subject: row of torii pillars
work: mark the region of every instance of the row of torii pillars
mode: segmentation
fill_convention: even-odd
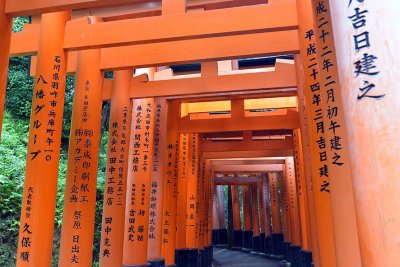
[[[376,91],[370,86],[358,91],[357,81],[345,71],[353,74],[354,69],[338,69],[338,64],[350,68],[349,57],[357,61],[359,53],[354,52],[350,42],[333,41],[334,32],[348,38],[358,37],[339,19],[332,27],[330,2],[298,0],[300,53],[296,57],[298,72],[298,93],[301,111],[301,132],[294,132],[294,141],[311,141],[296,147],[303,147],[304,155],[297,154],[298,162],[306,163],[299,171],[299,177],[307,177],[306,182],[299,179],[300,188],[308,189],[306,194],[297,194],[300,200],[307,195],[310,205],[309,216],[304,216],[307,205],[299,201],[300,226],[310,224],[310,236],[302,234],[300,239],[311,241],[308,245],[301,244],[301,248],[312,247],[314,264],[321,266],[377,266],[397,263],[398,223],[397,202],[398,182],[394,175],[398,169],[396,153],[399,145],[395,123],[398,109],[398,92],[393,85],[397,83],[390,64],[399,57],[388,57],[385,51],[375,50],[384,64],[380,78],[375,81]],[[182,244],[181,234],[174,235],[177,226],[183,222],[180,218],[179,185],[180,138],[175,117],[167,117],[168,135],[158,132],[160,137],[166,137],[164,149],[157,150],[156,142],[152,143],[148,136],[157,134],[157,121],[150,118],[167,116],[160,99],[135,100],[132,109],[127,88],[132,71],[114,72],[119,92],[113,95],[110,130],[108,169],[102,232],[102,255],[116,255],[126,266],[147,264],[146,243],[157,242],[148,255],[164,256],[166,265],[174,265],[176,244]],[[58,167],[63,101],[67,61],[63,43],[65,24],[69,16],[68,12],[44,14],[42,18],[27,164],[17,262],[17,266],[50,266],[53,234],[55,201],[37,203],[42,196],[53,195],[48,199],[55,199],[56,179],[46,179],[58,176]],[[100,62],[100,49],[78,51],[76,91],[72,126],[68,175],[61,246],[60,266],[91,266],[92,258],[93,227],[97,170],[97,153],[102,98],[100,93],[102,74],[97,67]],[[209,250],[212,239],[212,176],[207,160],[201,157],[197,159],[197,183],[188,183],[187,190],[196,186],[198,204],[197,225],[186,235],[192,237],[190,248],[200,250],[202,262],[210,263]],[[0,44],[2,79],[0,83],[5,85],[11,22],[1,11],[0,31],[5,37]],[[166,161],[165,170],[151,174],[151,179],[162,179],[164,197],[155,199],[146,206],[142,199],[151,199],[151,193],[159,186],[149,182],[150,162],[162,167]],[[151,231],[151,209],[163,202],[162,216],[157,217],[162,226],[154,228],[161,233],[158,240],[146,239],[145,231]],[[356,7],[367,1],[349,1],[349,7],[339,6],[339,2],[330,1],[334,11],[342,18],[348,18],[347,12],[357,11]],[[109,236],[118,234],[113,225],[124,226],[127,237],[126,241],[112,244]],[[387,17],[388,6],[382,7],[375,3],[368,3],[371,12],[378,9],[388,29],[392,29]],[[121,178],[132,171],[131,179],[137,179],[138,183],[121,184]],[[168,114],[180,114],[179,105],[169,103]],[[367,97],[379,100],[366,103],[365,93],[378,93]],[[119,204],[126,199],[120,192],[129,194],[127,206]],[[393,43],[384,43],[387,48],[394,53]],[[126,215],[129,223],[121,223],[121,218]],[[96,23],[100,19],[92,17],[90,23]],[[379,34],[377,30],[371,28],[369,33]],[[361,20],[358,25],[365,26],[366,20]],[[44,95],[40,93],[44,87],[48,93]],[[128,157],[122,154],[127,151],[132,151]],[[377,14],[370,16],[377,22]],[[131,114],[135,121],[131,126]],[[110,250],[118,246],[115,253]],[[103,262],[111,257],[104,256]],[[0,1],[3,9],[5,1]],[[108,263],[104,266],[115,266]],[[342,160],[348,159],[344,165]]]
[[[233,180],[227,188],[228,194],[228,218],[229,223],[227,228],[225,221],[225,208],[223,198],[224,190],[222,185],[217,185],[216,196],[214,199],[213,222],[213,245],[229,245],[233,248],[262,253],[276,259],[285,259],[291,262],[292,266],[311,266],[312,260],[312,254],[310,249],[307,245],[307,236],[300,236],[307,233],[308,229],[301,229],[299,221],[301,217],[297,205],[298,201],[290,198],[292,192],[297,192],[294,170],[292,169],[293,159],[289,157],[285,160],[288,162],[284,172],[273,172],[255,177],[258,181],[251,179],[239,181]],[[239,198],[239,188],[241,186],[242,198]],[[243,214],[241,219],[240,212],[240,206],[243,210]]]
[[[304,226],[301,230],[300,217],[304,219],[305,215],[300,215],[298,207],[298,199],[293,199],[293,193],[298,194],[293,166],[293,158],[287,157],[283,172],[271,172],[254,177],[256,179],[246,179],[236,180],[232,178],[228,186],[216,185],[213,201],[213,245],[221,247],[228,247],[246,252],[254,252],[278,260],[283,260],[290,262],[291,266],[312,266],[312,251],[307,245],[307,236],[301,236],[308,233],[309,229]],[[228,206],[226,207],[224,199],[226,194],[228,198]],[[228,212],[228,225],[226,221],[226,208]],[[241,190],[241,199],[239,195],[239,186]]]

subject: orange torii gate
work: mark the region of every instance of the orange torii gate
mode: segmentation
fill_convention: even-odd
[[[0,0],[0,116],[2,118],[9,56],[32,55],[32,70],[35,77],[17,260],[17,266],[51,266],[53,227],[66,72],[75,72],[77,77],[69,153],[68,173],[59,266],[90,266],[92,262],[93,225],[98,155],[100,109],[102,100],[112,99],[112,114],[110,131],[127,138],[110,138],[101,250],[101,265],[115,264],[140,265],[165,261],[166,265],[174,265],[176,244],[200,253],[202,264],[210,265],[212,191],[215,173],[260,173],[264,167],[280,163],[261,163],[261,167],[251,166],[246,158],[296,157],[285,161],[285,169],[274,168],[263,188],[265,201],[269,189],[272,228],[269,253],[283,255],[282,238],[291,249],[287,259],[293,264],[311,264],[311,251],[315,266],[379,266],[398,263],[399,217],[397,211],[400,205],[397,199],[398,183],[394,175],[398,170],[399,131],[394,123],[399,113],[399,93],[395,88],[396,78],[388,69],[399,62],[395,44],[376,37],[379,31],[369,25],[383,23],[393,39],[398,38],[398,29],[388,21],[393,15],[387,7],[396,2],[391,0],[385,6],[370,2],[350,1],[344,5],[341,1],[300,0],[286,1],[275,0],[253,1],[243,8],[243,1],[229,0],[150,1],[60,0]],[[190,178],[196,186],[189,196],[179,195],[180,173],[180,156],[179,134],[199,135],[193,164],[198,166]],[[222,60],[276,55],[295,54],[295,64],[277,61],[275,68],[255,72],[231,69],[228,74],[221,72],[217,62]],[[132,78],[132,68],[164,66],[201,61],[201,77],[171,77],[156,81],[143,76]],[[201,133],[268,130],[291,130],[293,138],[270,141],[249,140],[248,134],[236,144],[205,141]],[[295,106],[278,107],[276,111],[254,115],[245,105],[244,99],[297,96],[299,103]],[[197,101],[233,100],[228,114],[212,115],[213,110],[207,109],[182,116],[181,104]],[[131,110],[129,99],[140,99],[134,103],[150,101],[153,109],[146,114],[145,122],[129,119]],[[22,33],[11,33],[12,17],[34,15],[34,24],[26,25]],[[134,153],[140,153],[149,168],[143,176],[128,175],[138,163]],[[134,255],[120,249],[127,241],[124,237],[121,220],[130,225],[124,234],[137,242]],[[176,220],[176,212],[191,214],[190,207],[195,199],[196,218],[186,224]],[[103,79],[102,72],[114,70],[114,82]],[[161,143],[151,132],[158,128],[166,137]],[[242,162],[214,165],[213,161],[234,159]],[[237,212],[234,208],[234,229],[238,230]],[[157,123],[154,107],[159,104],[156,111],[164,121]],[[232,206],[236,207],[238,198],[233,191]],[[177,209],[177,201],[181,196],[184,203]],[[139,125],[150,128],[142,133]],[[387,51],[374,50],[385,45]],[[266,214],[265,233],[269,233]],[[192,27],[177,27],[177,22]],[[246,216],[246,231],[251,228]],[[140,192],[133,189],[141,182]],[[189,192],[189,187],[182,182],[182,187]],[[385,236],[375,229],[385,229]],[[131,141],[129,152],[124,146]],[[179,229],[177,240],[175,230],[177,225]],[[119,182],[113,187],[113,178]],[[143,3],[151,5],[141,9]],[[193,234],[193,224],[198,232]]]

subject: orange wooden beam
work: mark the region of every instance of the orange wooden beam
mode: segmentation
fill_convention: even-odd
[[[215,177],[214,180],[215,185],[243,185],[256,184],[260,182],[262,182],[262,177],[253,176],[251,177],[229,177],[226,176],[222,177]]]
[[[266,72],[224,75],[212,77],[189,78],[154,81],[150,81],[146,75],[142,75],[134,77],[131,82],[131,91],[130,96],[132,99],[158,97],[178,98],[185,100],[192,98],[200,98],[201,101],[214,99],[217,97],[210,95],[218,93],[218,97],[226,99],[227,95],[232,99],[247,98],[255,97],[253,98],[273,97],[277,94],[284,96],[290,95],[292,96],[296,95],[297,86],[295,68],[293,64],[277,62],[276,64],[275,71]],[[104,79],[103,84],[103,100],[111,100],[111,91],[113,80],[109,79]],[[69,72],[75,71],[75,66],[76,60],[75,56],[76,52],[70,52],[68,67]],[[31,74],[34,74],[36,67],[36,58],[34,56],[31,67]]]
[[[183,40],[160,43],[134,45],[102,49],[102,55],[101,68],[105,70],[134,67],[162,66],[175,64],[206,61],[212,61],[248,57],[256,57],[298,53],[299,49],[298,40],[298,34],[297,30],[257,33],[243,35],[212,37],[208,38]]]
[[[192,39],[157,43],[143,44],[106,48],[102,48],[101,69],[106,70],[129,68],[133,67],[138,68],[207,61],[213,61],[238,58],[269,56],[287,54],[295,54],[299,52],[298,37],[297,29],[289,31],[269,32],[230,36],[225,36],[196,39]],[[12,38],[10,52],[10,56],[31,55],[36,55],[38,47],[38,41],[33,37],[39,33],[39,27],[32,25],[27,36],[20,32]],[[68,72],[75,72],[75,64],[69,64],[68,68]],[[73,61],[77,54],[70,51],[68,59]]]
[[[168,99],[179,99],[183,101],[212,101],[223,100],[228,97],[232,100],[242,99],[257,98],[270,98],[289,97],[296,96],[297,92],[297,88],[286,88],[284,89],[279,89],[257,90],[252,90],[234,91],[233,93],[227,92],[220,93],[216,94],[209,93],[205,94],[197,94],[193,95],[189,94],[184,96],[180,96],[168,97]]]
[[[275,172],[282,171],[283,169],[282,164],[268,164],[264,165],[260,164],[261,165],[221,165],[211,166],[215,173],[216,172],[220,173],[221,172]]]
[[[275,71],[255,73],[224,75],[209,77],[179,79],[143,82],[134,80],[131,84],[131,98],[139,98],[161,96],[169,97],[174,96],[191,96],[207,94],[224,93],[231,93],[243,91],[247,93],[252,91],[281,89],[292,88],[296,88],[297,84],[294,64],[281,63],[277,62]]]
[[[233,150],[242,151],[251,151],[259,149],[261,150],[286,149],[293,149],[293,138],[286,138],[288,139],[278,140],[254,141],[228,141],[230,142],[224,141],[203,141],[203,151],[206,152],[229,151]]]
[[[84,9],[74,10],[72,16],[73,18],[77,18],[90,15],[95,16],[102,17],[105,21],[109,21],[127,19],[145,17],[154,16],[158,16],[162,14],[162,5],[161,0],[157,2],[153,2],[151,6],[147,3],[139,3],[123,4],[111,7],[101,7]],[[186,9],[190,12],[200,10],[209,10],[234,7],[266,4],[269,0],[245,0],[247,1],[239,0],[188,0],[186,3]]]
[[[187,116],[179,120],[179,132],[186,132],[190,133],[195,132],[214,132],[237,131],[254,130],[277,129],[295,129],[300,127],[299,116],[298,111],[288,110],[287,111],[286,115],[267,116],[259,117],[250,117],[223,119],[195,120],[191,120]]]
[[[288,156],[293,156],[293,150],[291,149],[288,149],[284,150],[265,150],[243,151],[234,151],[212,152],[207,152],[203,153],[203,158],[214,159],[235,158],[244,158],[265,157],[282,157],[287,155]]]
[[[241,35],[253,33],[264,33],[274,31],[296,30],[298,26],[295,1],[269,5],[260,5],[199,12],[184,13],[152,17],[104,22],[96,26],[84,25],[73,22],[67,23],[64,44],[64,48],[68,51],[92,48],[101,48],[165,42],[232,35]],[[11,52],[12,56],[18,53],[34,53],[37,49],[37,41],[40,28],[40,24],[30,25],[28,30],[13,35],[17,41],[12,41]],[[24,45],[24,50],[16,50],[13,46]],[[268,40],[263,44],[276,42]],[[185,27],[177,27],[177,22]],[[288,43],[282,39],[284,46]],[[237,20],[238,16],[242,20]]]
[[[268,164],[285,164],[285,160],[283,159],[260,159],[238,160],[230,159],[232,160],[227,159],[225,160],[211,160],[211,165],[231,165],[235,164],[244,165],[249,165]]]
[[[297,21],[296,6],[295,1],[270,5],[262,5],[215,10],[202,12],[198,12],[171,14],[161,16],[105,22],[100,25],[94,26],[87,25],[83,27],[72,23],[66,28],[66,35],[64,46],[66,49],[73,50],[85,48],[99,48],[130,45],[147,43],[162,42],[229,35],[256,33],[272,31],[289,30],[297,29]]]
[[[55,12],[65,10],[74,10],[93,7],[112,6],[121,4],[125,4],[135,2],[139,3],[142,2],[149,2],[151,1],[135,0],[115,0],[111,1],[107,0],[56,0],[52,1],[44,0],[7,0],[5,10],[6,14],[10,16],[26,16],[45,13]]]
[[[115,0],[111,1],[107,0],[59,0],[55,1],[39,0],[32,1],[28,0],[7,0],[6,13],[10,16],[26,16],[52,12],[63,10],[74,10],[79,11],[77,15],[81,14],[85,14],[90,11],[88,9],[95,11],[91,14],[107,19],[117,15],[122,16],[126,16],[132,13],[139,17],[141,13],[149,15],[159,15],[161,12],[161,1],[154,2],[147,0]],[[246,1],[240,0],[189,0],[187,4],[186,3],[187,8],[195,9],[197,8],[212,9],[232,7],[243,5],[250,5],[268,3],[268,0],[250,0]],[[117,8],[122,5],[129,13],[118,10],[121,14],[115,14],[116,11],[110,12],[105,10]]]

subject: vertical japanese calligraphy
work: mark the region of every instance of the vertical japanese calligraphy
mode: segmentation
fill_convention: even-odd
[[[399,2],[395,0],[376,1],[366,0],[341,1],[339,2],[330,1],[333,31],[335,35],[336,52],[339,66],[338,70],[345,118],[347,123],[346,136],[348,140],[348,152],[350,160],[355,203],[354,209],[357,215],[357,224],[362,266],[384,266],[388,261],[392,265],[399,265],[398,250],[397,244],[400,237],[397,230],[400,220],[398,195],[399,181],[395,175],[400,170],[398,150],[400,149],[400,134],[398,120],[400,109],[399,101],[400,93],[396,68],[400,63],[400,59],[398,55],[400,35],[398,19]],[[385,229],[385,235],[380,231],[374,229]],[[364,92],[359,89],[367,86]]]
[[[206,191],[207,196],[206,199],[207,201],[206,206],[207,204],[206,216],[207,220],[206,221],[207,226],[206,227],[206,234],[205,245],[209,247],[212,243],[212,205],[213,197],[212,197],[214,189],[214,172],[211,167],[211,163],[209,159],[207,159],[206,162]]]
[[[330,193],[333,224],[333,232],[335,239],[337,258],[337,265],[345,265],[358,266],[362,263],[359,253],[351,253],[351,251],[359,251],[359,246],[353,194],[352,179],[348,149],[345,115],[342,102],[343,90],[340,86],[338,71],[338,66],[336,57],[335,38],[332,26],[331,15],[331,11],[329,1],[323,0],[313,0],[313,13],[314,17],[318,62],[320,67],[321,99],[324,104],[323,109],[323,120],[325,128],[325,136],[321,139],[321,143],[326,147],[327,153],[323,155],[325,163],[328,167],[330,180],[328,185],[322,184],[320,189],[326,189],[331,185],[334,190]]]
[[[378,57],[372,53],[373,49],[371,42],[371,39],[377,36],[370,35],[368,19],[369,14],[369,10],[365,8],[364,3],[369,1],[359,0],[355,1],[349,0],[348,6],[349,12],[349,17],[348,15],[349,22],[352,26],[353,30],[353,48],[356,55],[357,59],[354,63],[354,78],[359,83],[357,100],[359,101],[366,98],[380,100],[386,95],[378,92],[374,80],[374,76],[377,76],[380,72],[378,65],[379,61]]]
[[[294,147],[294,152],[296,180],[297,189],[298,205],[302,235],[301,241],[303,250],[310,250],[311,237],[310,224],[310,216],[308,199],[307,184],[304,163],[303,149],[300,129],[296,129],[293,131]]]
[[[252,230],[251,215],[251,201],[249,196],[251,195],[251,192],[248,185],[242,185],[242,191],[243,211],[243,217],[244,227],[244,231],[250,231]]]
[[[261,190],[261,196],[262,208],[263,214],[260,215],[260,217],[264,217],[264,229],[265,237],[269,237],[270,236],[272,231],[271,226],[271,218],[270,211],[271,213],[270,203],[270,199],[268,187],[268,177],[269,176],[265,175],[262,178],[262,183],[260,184]]]
[[[115,71],[112,91],[109,130],[108,150],[104,194],[104,200],[101,241],[100,246],[100,266],[107,266],[122,265],[122,252],[123,246],[125,209],[126,195],[126,184],[131,123],[131,101],[129,97],[130,89],[130,81],[133,74],[131,70]]]
[[[224,229],[226,228],[225,217],[225,213],[224,194],[224,185],[218,185],[216,190],[218,201],[218,213],[219,229]]]
[[[192,249],[197,248],[197,239],[196,232],[197,234],[198,214],[198,197],[197,193],[198,181],[198,163],[199,159],[198,146],[198,134],[189,134],[190,143],[189,152],[189,160],[187,190],[187,202],[186,233],[186,244],[187,248]]]
[[[147,254],[149,219],[149,211],[151,188],[152,161],[153,153],[154,129],[154,112],[155,104],[154,99],[133,99],[132,114],[131,136],[129,148],[128,176],[127,183],[127,197],[125,217],[124,244],[123,264],[128,265],[143,265],[147,264]]]
[[[161,255],[162,229],[163,201],[164,171],[164,163],[166,160],[166,153],[165,149],[167,141],[167,106],[166,99],[162,98],[157,98],[155,101],[156,108],[155,113],[154,136],[153,159],[153,164],[151,184],[150,205],[149,221],[148,248],[148,257],[150,260],[155,259],[160,259]]]
[[[161,254],[165,261],[165,265],[171,265],[175,264],[175,235],[176,227],[177,189],[178,167],[178,158],[179,136],[177,126],[177,117],[180,113],[180,105],[177,103],[168,103],[168,115],[167,124],[168,130],[166,148],[166,157],[164,175],[164,190],[163,203],[162,226],[162,233]]]
[[[300,222],[298,205],[297,192],[296,176],[295,171],[294,161],[293,157],[286,157],[285,164],[287,184],[287,194],[289,210],[291,239],[291,245],[300,247],[301,243]]]
[[[74,94],[68,162],[66,189],[64,199],[64,208],[61,238],[59,266],[90,266],[92,262],[95,211],[96,207],[96,190],[98,167],[98,157],[100,142],[101,114],[102,106],[102,74],[99,68],[100,62],[100,50],[96,49],[94,50],[87,50],[78,52],[78,60],[76,82],[76,86]]]
[[[281,203],[282,207],[282,223],[284,242],[286,243],[290,243],[291,241],[290,209],[288,190],[288,181],[287,176],[285,168],[284,171],[278,175],[280,194]]]
[[[308,136],[310,167],[309,167],[311,182],[308,178],[308,195],[312,197],[315,214],[314,226],[317,232],[313,240],[318,242],[313,243],[314,248],[319,248],[314,250],[313,259],[317,264],[331,266],[335,266],[336,262],[333,229],[331,206],[329,169],[327,161],[322,161],[327,152],[326,138],[325,135],[324,110],[326,110],[326,101],[322,101],[323,94],[321,90],[320,77],[312,75],[309,66],[314,65],[315,72],[320,72],[320,68],[318,63],[317,38],[315,20],[313,13],[315,9],[312,0],[299,0],[298,8],[299,20],[299,38],[301,50],[300,51],[300,59],[297,58],[299,83],[302,82],[299,86],[299,91],[303,96],[301,98],[306,118],[305,119],[306,127],[302,126],[302,130],[307,130],[307,134],[302,131],[302,136]]]
[[[271,210],[272,220],[272,232],[275,233],[282,233],[282,228],[280,212],[279,190],[278,187],[278,174],[276,173],[268,173],[268,181],[270,193]]]
[[[232,201],[233,219],[233,230],[241,230],[240,210],[239,195],[238,187],[237,185],[233,185],[231,186],[232,194]]]
[[[253,237],[256,237],[260,235],[260,231],[259,216],[258,217],[259,211],[258,213],[259,209],[258,205],[257,186],[255,185],[251,185],[251,203],[252,219],[252,223]]]
[[[179,149],[179,156],[178,169],[179,167],[177,202],[177,220],[176,227],[177,225],[176,240],[176,249],[184,249],[186,246],[186,224],[187,212],[186,214],[187,196],[188,175],[189,169],[189,134],[180,134]]]
[[[51,261],[54,221],[56,202],[57,183],[60,152],[66,76],[66,56],[63,50],[63,44],[65,25],[70,15],[69,11],[60,13],[46,14],[42,16],[40,39],[37,68],[33,89],[32,108],[27,154],[26,168],[21,213],[21,219],[18,242],[17,266],[51,266]]]

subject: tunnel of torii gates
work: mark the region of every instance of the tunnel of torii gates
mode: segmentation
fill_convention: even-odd
[[[100,266],[211,266],[213,243],[256,252],[289,262],[294,266],[400,266],[400,203],[398,195],[400,186],[399,141],[400,90],[396,86],[395,68],[400,65],[397,45],[400,41],[399,6],[395,0],[372,1],[284,0],[165,0],[161,2],[126,0],[0,0],[0,72],[1,110],[3,110],[9,56],[31,55],[31,73],[35,78],[16,266],[51,266],[58,171],[66,73],[76,73],[59,261],[57,266],[92,266],[101,112],[103,101],[111,101],[108,148],[100,247]],[[12,17],[31,16],[31,22],[19,33],[11,33]],[[113,72],[113,79],[105,78],[104,72]]]

